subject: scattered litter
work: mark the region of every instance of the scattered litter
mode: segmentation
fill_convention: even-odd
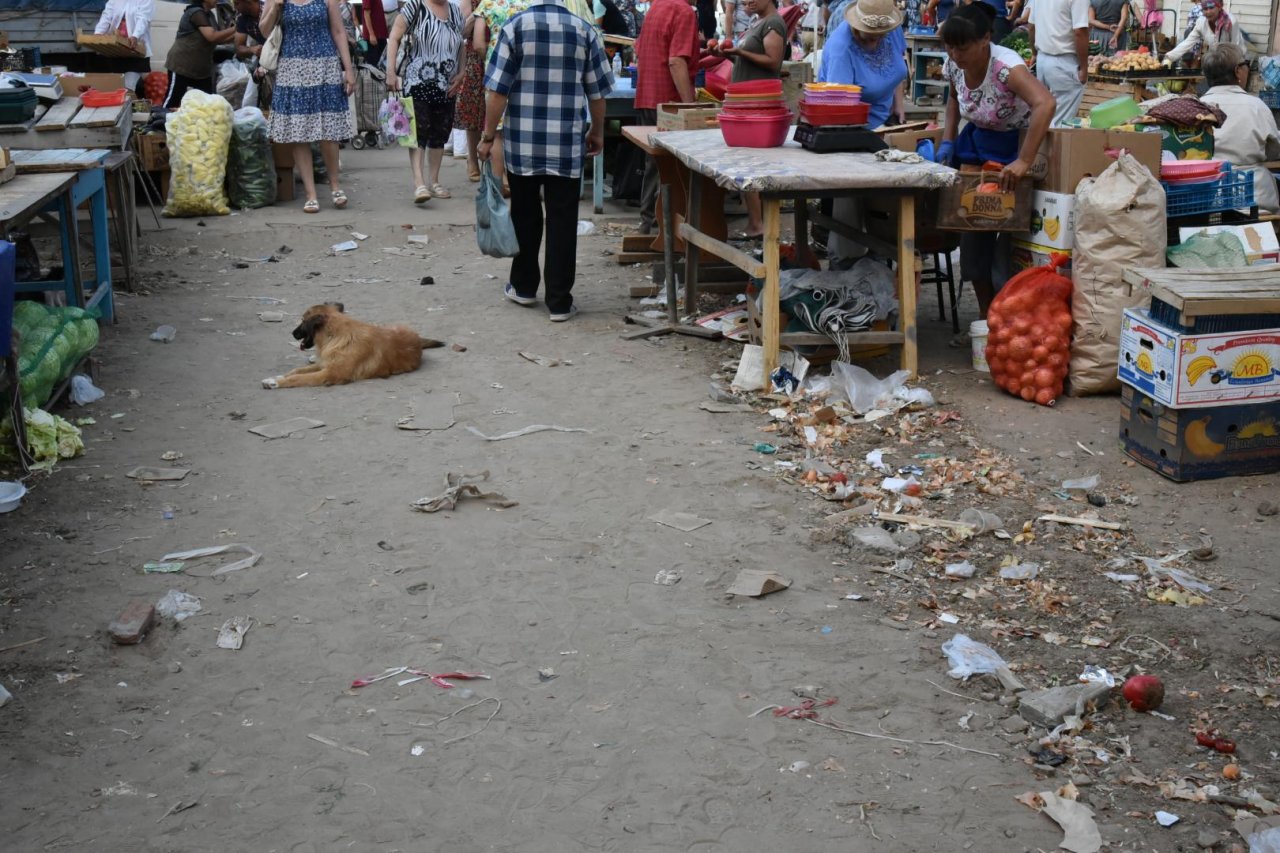
[[[242,544],[233,543],[219,546],[212,546],[165,554],[160,558],[161,562],[194,560],[206,557],[229,553],[243,553],[249,555],[239,560],[221,566],[210,573],[210,578],[249,568],[257,564],[261,558],[261,554],[250,546]]]
[[[420,744],[414,744],[411,748],[411,755],[415,756],[415,757],[423,755],[425,752],[425,747]]]
[[[939,611],[937,615],[938,620],[947,624],[958,624],[960,620],[959,617],[954,614]]]
[[[489,680],[491,676],[481,673],[453,672],[434,674],[408,666],[400,666],[386,669],[383,673],[376,676],[356,678],[350,685],[351,689],[362,688],[406,673],[420,678],[408,679],[399,683],[402,685],[421,680],[428,680],[437,686],[446,689],[451,689],[457,686],[446,679],[463,680],[473,680],[478,679]]]
[[[358,249],[358,243],[353,240],[335,244],[330,247],[329,252],[335,255],[352,251]]]
[[[279,311],[264,311],[258,313],[258,316],[261,321],[265,323],[279,323],[284,321],[285,317],[284,313]]]
[[[411,234],[406,237],[407,244],[425,247],[429,245],[430,240],[429,235],[423,234]]]
[[[1213,587],[1179,569],[1167,565],[1162,561],[1142,556],[1141,560],[1152,575],[1166,575],[1183,588],[1198,592],[1213,592]]]
[[[942,645],[941,650],[952,665],[952,669],[947,674],[954,678],[966,679],[974,675],[995,672],[999,669],[1007,666],[1006,662],[990,647],[972,640],[966,634],[958,634]]]
[[[878,410],[892,413],[912,405],[926,407],[934,405],[934,398],[925,388],[907,388],[904,383],[910,375],[910,371],[898,371],[883,380],[876,379],[870,372],[859,366],[835,360],[831,365],[832,377],[836,390],[843,393],[843,397],[848,400],[855,412],[865,415]]]
[[[77,374],[72,377],[71,386],[71,399],[76,405],[83,406],[96,401],[105,396],[105,392],[95,386],[90,378],[82,374]]]
[[[230,650],[238,650],[242,647],[244,636],[252,626],[252,618],[247,616],[237,616],[229,619],[221,626],[217,640],[217,647]]]
[[[534,424],[521,429],[496,436],[490,436],[486,435],[473,426],[467,426],[468,431],[488,441],[499,441],[514,438],[545,431],[554,431],[570,433],[591,433],[590,429],[566,427],[555,425]]]
[[[1036,521],[1045,522],[1052,522],[1060,524],[1095,528],[1114,531],[1124,530],[1123,524],[1082,517],[1072,517],[1055,514],[1047,514],[1039,517]]]
[[[809,769],[811,765],[809,761],[799,760],[792,763],[786,768],[787,772],[795,773],[799,773]]]
[[[1260,818],[1239,809],[1236,814],[1234,827],[1249,846],[1250,853],[1280,853],[1280,817],[1275,816]],[[0,686],[0,705],[2,705],[4,692]]]
[[[160,326],[149,335],[151,340],[167,343],[171,342],[176,338],[177,330],[174,326],[166,324]]]
[[[422,277],[419,282],[419,286],[429,286],[435,284],[435,280],[433,276],[428,275]],[[464,349],[460,351],[465,351],[465,347]]]
[[[976,715],[976,711],[969,711],[957,721],[959,728],[964,731],[973,731],[970,727],[970,722]]]
[[[711,520],[701,518],[693,514],[663,509],[653,515],[649,516],[648,520],[686,532],[690,532],[711,524]]]
[[[1096,853],[1101,849],[1102,839],[1091,810],[1088,806],[1050,791],[1043,791],[1038,794],[1039,801],[1042,805],[1042,811],[1062,827],[1064,835],[1058,847],[1076,853]]]
[[[593,222],[586,220],[578,220],[576,230],[577,236],[588,236],[596,233],[596,227]]]
[[[748,404],[742,403],[729,403],[713,401],[704,401],[699,404],[699,408],[704,411],[715,414],[740,413],[754,413],[755,409]]]
[[[775,445],[763,442],[759,442],[753,445],[753,448],[756,452],[765,455],[772,455],[776,453],[778,448]]]
[[[545,367],[572,366],[573,362],[568,360],[556,359],[527,352],[521,351],[517,353],[522,358],[539,365]]]
[[[2,707],[10,701],[13,697],[11,693],[0,683],[0,707]]]
[[[740,571],[734,581],[726,591],[726,594],[757,597],[788,588],[791,584],[789,580],[777,572],[749,569]]]
[[[1060,488],[1065,491],[1091,491],[1099,486],[1100,480],[1100,476],[1096,474],[1087,477],[1063,481]]]
[[[655,574],[654,584],[661,585],[672,586],[680,582],[682,576],[680,572],[676,570],[660,570]]]
[[[764,360],[762,347],[752,344],[746,344],[743,349],[735,376],[731,384],[734,389],[744,391],[757,391],[763,389]],[[778,365],[786,369],[794,377],[802,382],[809,369],[809,362],[797,353],[791,352],[779,352],[778,357]]]
[[[1035,563],[1021,563],[1005,567],[1000,570],[1000,578],[1007,580],[1033,580],[1039,575],[1039,566]]]
[[[143,571],[145,574],[158,573],[178,573],[183,570],[185,563],[181,561],[163,561],[159,562],[148,562],[143,565]]]
[[[312,740],[328,746],[333,747],[352,754],[368,757],[369,753],[363,750],[353,747],[343,745],[338,742],[326,737],[314,733],[310,733],[306,736]]]
[[[975,508],[963,510],[958,518],[960,522],[971,527],[974,535],[985,533],[992,533],[1003,532],[1004,522],[993,513]]]
[[[164,461],[168,461],[172,462],[181,460],[185,456],[181,452],[173,451],[165,451],[160,458]]]
[[[888,471],[889,467],[884,463],[883,459],[884,449],[876,449],[869,452],[865,458],[865,462],[874,469],[880,471]]]
[[[1138,581],[1141,578],[1135,574],[1122,574],[1114,572],[1104,572],[1104,577],[1119,583],[1130,583]]]
[[[560,677],[553,669],[555,668],[547,667],[537,670],[538,677],[540,682],[545,683]]]
[[[490,472],[486,470],[475,474],[464,474],[446,473],[446,491],[437,497],[423,497],[411,504],[412,508],[420,512],[433,513],[443,509],[453,510],[461,498],[473,498],[493,502],[501,508],[515,507],[519,502],[510,500],[500,493],[482,491],[478,484],[489,480]]]
[[[1166,828],[1172,826],[1180,821],[1180,817],[1175,814],[1161,810],[1155,812],[1155,819],[1159,825]]]
[[[866,600],[866,597],[860,594],[851,593],[844,596],[844,600],[857,601],[861,601]]]
[[[178,481],[183,479],[190,473],[190,469],[182,468],[166,468],[143,466],[139,466],[126,473],[126,477],[137,480],[152,481]]]
[[[913,477],[904,479],[897,477],[888,477],[883,479],[880,485],[883,490],[895,493],[918,494],[921,487],[919,482]]]
[[[1094,665],[1087,665],[1078,678],[1079,682],[1094,684],[1103,684],[1109,688],[1115,687],[1116,682],[1115,677],[1105,668]]]
[[[155,611],[159,616],[181,622],[202,610],[202,604],[199,598],[178,590],[171,589],[155,603]]]
[[[325,422],[304,417],[296,417],[284,421],[260,425],[249,429],[249,432],[268,439],[276,439],[286,437],[296,432],[317,428],[325,426]]]
[[[363,241],[368,239],[370,236],[359,232],[352,231],[351,235],[355,240],[359,241]]]

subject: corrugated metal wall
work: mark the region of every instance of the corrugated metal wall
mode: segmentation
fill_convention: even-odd
[[[74,41],[77,29],[92,33],[100,16],[101,9],[97,11],[69,12],[59,11],[0,11],[0,30],[8,33],[10,46],[39,46],[44,53],[75,53],[78,49]]]

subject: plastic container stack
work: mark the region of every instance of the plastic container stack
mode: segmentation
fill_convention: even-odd
[[[800,120],[814,127],[829,126],[856,126],[866,124],[871,106],[861,102],[861,87],[855,85],[812,83],[805,85],[800,100]]]
[[[720,128],[726,144],[731,147],[771,148],[781,146],[786,140],[793,117],[783,98],[782,84],[780,80],[759,80],[731,84],[727,87],[723,108],[719,115]]]

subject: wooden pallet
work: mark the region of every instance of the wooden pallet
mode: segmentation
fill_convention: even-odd
[[[145,51],[141,42],[137,42],[135,46],[131,46],[129,40],[117,34],[87,34],[77,30],[76,41],[77,45],[93,51],[107,57],[133,59],[145,57]]]
[[[52,105],[44,115],[36,124],[34,129],[38,132],[62,131],[67,129],[71,121],[80,110],[81,104],[78,97],[65,97]]]
[[[1134,95],[1134,87],[1130,84],[1090,81],[1086,85],[1080,108],[1077,115],[1081,117],[1087,117],[1093,107],[1117,97]]]
[[[114,106],[95,108],[83,108],[71,119],[69,127],[73,129],[83,129],[109,127],[115,127],[119,122],[123,112],[132,110],[131,102]]]

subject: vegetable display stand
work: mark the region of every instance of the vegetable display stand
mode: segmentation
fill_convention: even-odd
[[[0,234],[19,227],[44,214],[57,216],[64,272],[61,279],[32,282],[17,281],[17,293],[63,291],[68,305],[90,309],[97,308],[107,322],[114,322],[105,168],[97,167],[74,172],[67,171],[23,174],[0,187]],[[86,203],[89,207],[94,255],[94,279],[86,285],[82,278],[80,255],[80,238],[76,212]]]

